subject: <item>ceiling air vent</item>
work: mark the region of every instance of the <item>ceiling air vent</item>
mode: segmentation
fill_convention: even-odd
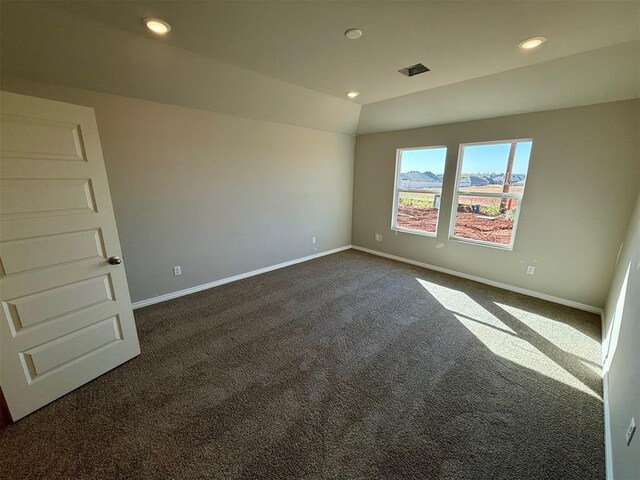
[[[430,69],[420,63],[411,66],[398,70],[400,71],[398,72],[406,76],[410,77],[424,73],[430,71]]]

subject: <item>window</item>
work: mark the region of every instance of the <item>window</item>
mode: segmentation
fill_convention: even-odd
[[[531,139],[509,141],[466,144],[460,146],[456,184],[456,191],[454,195],[450,233],[450,238],[511,250],[514,242],[518,220],[521,208],[532,144]]]
[[[397,151],[394,197],[394,205],[391,229],[399,231],[432,236],[436,236],[441,197],[447,148],[443,146],[427,147],[401,149]]]

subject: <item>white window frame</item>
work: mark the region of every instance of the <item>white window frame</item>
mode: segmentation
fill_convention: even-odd
[[[446,156],[449,148],[445,145],[437,145],[435,146],[427,146],[400,148],[396,150],[396,163],[394,181],[393,206],[392,211],[391,230],[398,232],[406,233],[430,237],[437,237],[441,209],[443,202],[442,191],[440,197],[440,208],[437,209],[436,228],[436,232],[430,232],[408,229],[397,226],[397,216],[399,203],[400,193],[406,192],[411,193],[426,193],[420,189],[406,189],[400,188],[399,177],[400,173],[402,152],[417,150],[445,149],[445,167],[443,170],[443,187],[446,174]]]
[[[459,145],[456,176],[455,180],[448,238],[456,242],[465,243],[503,250],[512,251],[514,246],[520,215],[522,210],[524,193],[528,182],[528,173],[530,164],[533,154],[533,138],[522,138],[518,139],[502,140],[464,143]],[[460,192],[459,188],[459,184],[462,172],[463,158],[463,154],[465,146],[501,144],[509,144],[514,143],[528,142],[532,142],[532,146],[525,174],[525,182],[522,194],[516,193],[502,193]],[[501,244],[455,236],[455,227],[457,211],[460,196],[469,196],[501,198],[513,198],[517,199],[518,205],[512,231],[511,239],[509,244]]]

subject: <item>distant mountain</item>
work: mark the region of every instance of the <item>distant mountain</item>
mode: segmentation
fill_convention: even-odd
[[[470,175],[469,178],[472,186],[486,185],[490,183],[490,182],[486,177],[482,177],[473,175]]]
[[[416,171],[411,171],[409,172],[400,173],[400,187],[403,188],[413,189],[434,188],[442,188],[442,175],[437,175],[429,171],[422,172]]]
[[[473,186],[488,185],[486,184],[503,185],[504,183],[504,174],[490,173],[467,174],[463,173],[460,178],[466,179],[466,183]],[[525,174],[512,174],[511,180],[511,184],[524,184],[526,176]]]
[[[443,182],[444,174],[438,174],[428,171],[423,172],[415,171],[406,172],[400,173],[400,184],[401,188],[412,188],[416,189],[427,188],[441,188]],[[461,173],[459,185],[463,187],[494,185],[504,185],[504,174],[490,172],[488,173]],[[526,178],[526,174],[512,174],[511,181],[511,185],[523,185]]]
[[[442,177],[435,174],[429,171],[422,172],[416,171],[409,171],[411,172],[400,173],[400,180],[414,181],[433,182],[442,181]]]

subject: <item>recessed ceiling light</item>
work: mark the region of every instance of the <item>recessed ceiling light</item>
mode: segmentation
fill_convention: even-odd
[[[147,17],[142,20],[146,27],[154,33],[161,35],[163,35],[167,33],[171,30],[171,26],[166,22],[162,20],[155,18],[151,18]]]
[[[354,98],[360,95],[360,92],[356,91],[350,91],[345,94],[350,98]]]
[[[353,29],[348,29],[344,34],[347,39],[354,40],[360,38],[363,34],[362,30],[355,28],[351,28]]]
[[[525,40],[520,43],[519,47],[524,50],[529,50],[534,49],[539,47],[546,42],[547,38],[543,36],[539,36],[537,37],[533,37]]]

